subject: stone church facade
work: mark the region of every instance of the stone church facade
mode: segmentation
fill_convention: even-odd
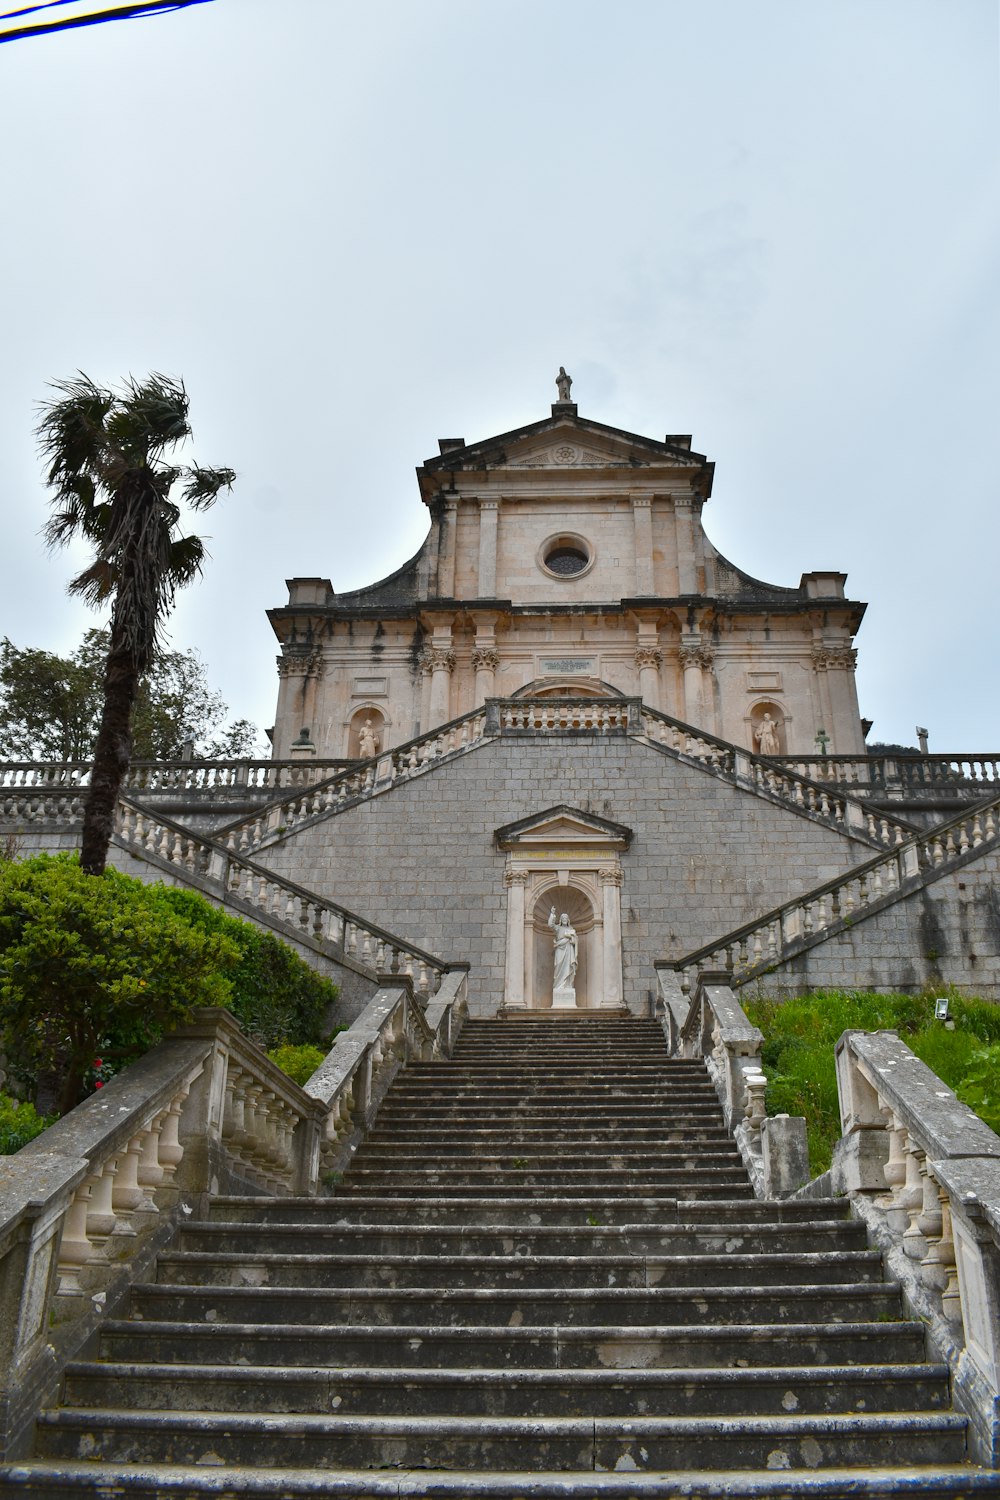
[[[338,596],[326,579],[292,579],[288,604],[269,613],[280,644],[278,709],[271,762],[134,766],[119,807],[112,859],[132,875],[187,883],[294,942],[341,983],[346,1020],[360,1011],[384,974],[404,972],[427,1000],[454,970],[467,970],[470,1012],[571,1009],[648,1012],[710,972],[786,994],[831,987],[919,990],[940,983],[1000,999],[1000,758],[868,755],[856,699],[854,638],[864,611],[835,571],[807,572],[796,589],[759,582],[725,559],[706,537],[701,516],[712,492],[713,466],[681,435],[654,441],[583,417],[562,397],[543,420],[477,444],[447,439],[417,473],[431,528],[417,556],[382,582]],[[0,829],[28,852],[77,846],[86,765],[0,767]]]
[[[854,637],[866,607],[845,595],[845,576],[833,570],[808,571],[794,588],[753,579],[720,554],[705,534],[702,513],[712,494],[714,465],[681,434],[654,440],[580,416],[575,402],[559,400],[543,420],[483,441],[439,440],[440,452],[417,469],[420,498],[430,517],[428,536],[416,556],[386,579],[340,595],[326,578],[292,578],[287,605],[268,612],[281,647],[274,752],[281,759],[298,743],[322,757],[358,757],[407,742],[497,697],[641,697],[646,705],[740,746],[769,755],[812,754],[818,742],[832,753],[862,754],[865,739],[856,697]]]

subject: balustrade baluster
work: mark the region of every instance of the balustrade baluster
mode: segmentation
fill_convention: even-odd
[[[75,1297],[84,1294],[79,1274],[83,1266],[98,1253],[88,1235],[87,1222],[93,1190],[97,1181],[97,1174],[87,1177],[76,1189],[65,1215],[62,1235],[59,1244],[57,1263],[58,1277],[57,1296]]]

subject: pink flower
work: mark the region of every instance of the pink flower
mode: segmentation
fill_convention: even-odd
[[[93,1066],[96,1068],[100,1068],[103,1066],[102,1059],[96,1058],[93,1062]]]
[[[95,1083],[95,1088],[99,1089],[104,1087],[103,1081],[97,1080]]]

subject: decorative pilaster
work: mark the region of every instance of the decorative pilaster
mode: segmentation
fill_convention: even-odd
[[[621,867],[600,869],[598,876],[602,892],[603,939],[603,990],[600,1008],[619,1008],[622,1004],[622,968],[621,889],[623,878]]]
[[[430,719],[428,726],[429,729],[447,721],[451,717],[450,706],[450,680],[455,664],[455,655],[450,646],[433,645],[425,649],[422,665],[425,672],[429,672],[431,679],[429,711]]]
[[[480,541],[479,556],[478,597],[486,599],[494,598],[496,594],[496,579],[499,499],[492,497],[481,497],[479,501],[480,515]]]
[[[640,697],[650,708],[660,709],[659,675],[664,653],[655,645],[640,644],[635,650],[635,660],[639,675]]]
[[[653,542],[651,518],[652,496],[631,494],[633,520],[635,567],[635,591],[637,596],[654,595]]]
[[[714,653],[710,645],[697,633],[685,633],[681,638],[679,658],[684,674],[685,721],[699,727],[707,728],[704,705],[703,672],[711,669]]]
[[[508,892],[507,913],[507,944],[505,978],[504,1003],[506,1008],[525,1008],[524,986],[525,894],[525,889],[529,879],[529,872],[525,870],[506,869],[503,881]]]
[[[325,664],[322,649],[312,645],[292,645],[286,647],[277,660],[279,680],[279,697],[276,721],[289,736],[299,735],[302,729],[312,730],[315,726],[318,686],[322,678]],[[289,753],[290,743],[275,745],[275,753],[282,756]]]
[[[458,501],[457,496],[447,495],[444,499],[440,524],[443,528],[442,545],[439,557],[438,582],[438,593],[443,598],[454,598],[456,568]]]
[[[477,705],[484,703],[487,698],[494,695],[495,683],[495,675],[499,668],[500,662],[499,652],[496,647],[492,646],[475,646],[472,655],[472,664],[476,675],[475,684],[475,701]]]
[[[857,651],[847,643],[814,641],[812,648],[812,663],[818,679],[820,698],[825,716],[824,726],[831,738],[830,753],[856,753],[863,749],[854,675],[857,657]]]
[[[682,597],[699,593],[695,527],[696,520],[694,499],[690,494],[674,496],[675,531],[678,577],[678,592]]]

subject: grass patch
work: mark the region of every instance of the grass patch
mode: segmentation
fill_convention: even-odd
[[[840,1128],[833,1046],[845,1030],[894,1030],[921,1059],[999,1134],[1000,1130],[1000,1005],[963,997],[942,988],[920,995],[897,995],[872,992],[821,991],[786,1002],[761,996],[742,1000],[746,1015],[763,1032],[762,1065],[768,1077],[767,1113],[801,1115],[806,1118],[811,1170],[815,1176],[828,1169]],[[953,1031],[934,1018],[934,997],[948,992]]]

